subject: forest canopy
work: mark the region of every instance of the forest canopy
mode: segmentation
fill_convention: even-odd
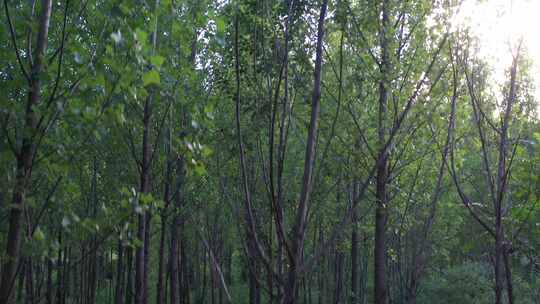
[[[3,0],[0,30],[0,266],[0,304],[139,304],[240,303],[319,304],[538,303],[540,296],[540,133],[539,114],[540,42],[527,20],[537,17],[528,13],[504,19],[509,32],[478,32],[490,21],[473,8],[480,3],[496,3],[500,0],[76,0]],[[485,36],[504,36],[504,42],[486,42]],[[527,1],[516,0],[516,8]]]

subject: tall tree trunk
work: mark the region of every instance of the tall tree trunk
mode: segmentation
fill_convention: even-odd
[[[359,304],[359,289],[360,285],[359,278],[359,248],[358,227],[357,229],[358,221],[358,211],[356,207],[353,211],[352,225],[351,240],[351,304]],[[357,183],[353,183],[352,188],[351,203],[357,195]]]
[[[259,273],[259,269],[257,261],[254,246],[254,242],[251,240],[247,240],[247,250],[248,252],[247,257],[248,261],[246,262],[250,264],[248,267],[249,269],[248,274],[249,292],[250,304],[260,304],[261,299],[261,295],[260,288],[258,280]]]
[[[510,86],[508,95],[506,99],[506,106],[500,131],[499,154],[497,176],[497,196],[495,200],[495,262],[495,282],[496,304],[502,304],[502,299],[504,276],[503,276],[506,271],[506,277],[511,279],[511,274],[508,260],[505,254],[506,249],[504,233],[503,220],[504,213],[503,206],[506,194],[510,169],[507,165],[508,151],[508,135],[512,114],[513,105],[516,98],[516,85],[517,71],[521,48],[521,43],[513,60],[510,75]],[[513,290],[511,295],[509,292],[509,302],[513,302]],[[508,282],[510,287],[512,286],[511,282]]]
[[[337,304],[344,304],[344,284],[343,280],[344,278],[343,274],[344,260],[344,253],[337,248],[336,247],[335,262],[335,286],[334,303]]]
[[[144,237],[144,247],[143,245],[144,250],[143,267],[144,267],[143,274],[143,304],[147,304],[149,295],[148,294],[149,289],[148,286],[148,281],[150,270],[150,259],[151,237],[151,227],[150,227],[152,215],[150,211],[146,211],[144,215],[145,226]],[[151,190],[148,191],[151,192]]]
[[[33,266],[32,259],[28,257],[28,258],[24,259],[26,260],[25,271],[26,269],[25,280],[25,290],[26,294],[25,301],[26,304],[34,304],[34,291]]]
[[[53,274],[53,264],[50,258],[47,258],[47,277],[46,296],[46,303],[49,304],[53,304],[53,294],[54,290],[53,285],[53,278],[52,280]]]
[[[173,215],[173,220],[171,226],[171,244],[169,256],[170,276],[171,304],[179,304],[181,299],[179,292],[181,289],[179,282],[179,271],[180,265],[179,260],[179,231],[181,224],[181,219],[179,213],[183,206],[184,198],[184,177],[185,179],[184,161],[183,157],[179,155],[176,164],[176,180],[175,201],[175,205]]]
[[[285,286],[284,291],[283,304],[292,304],[296,303],[297,298],[299,275],[299,268],[303,265],[304,244],[308,213],[309,202],[312,189],[312,177],[315,164],[315,151],[318,127],[318,121],[320,105],[321,89],[322,60],[323,54],[324,24],[328,1],[324,0],[321,5],[318,27],[313,89],[311,115],[307,139],[304,166],[304,171],[299,202],[296,214],[295,222],[292,233],[292,240],[291,245],[292,254]]]
[[[70,270],[72,266],[71,260],[72,248],[67,246],[64,250],[65,253],[63,265],[62,286],[63,288],[61,298],[61,304],[65,304],[66,303],[66,299],[70,294],[69,289],[70,285],[69,282],[69,278]]]
[[[18,280],[18,292],[15,300],[17,304],[18,303],[22,303],[23,301],[24,292],[25,284],[25,280],[26,276],[24,275],[19,275]],[[26,273],[24,261],[21,261],[21,271],[22,273]]]
[[[167,156],[165,174],[164,199],[166,204],[161,216],[161,227],[159,251],[158,268],[158,280],[156,288],[156,303],[163,303],[166,298],[166,290],[164,282],[165,260],[165,243],[167,227],[167,221],[168,219],[167,214],[171,208],[169,208],[170,202],[170,188],[171,170],[170,147],[171,133],[170,135],[170,128],[167,132],[167,143],[166,150]]]
[[[151,214],[147,211],[143,211],[138,217],[138,224],[137,237],[143,244],[136,249],[135,276],[135,304],[146,304],[148,301],[148,276],[149,268],[150,226]],[[144,104],[143,123],[142,163],[141,163],[140,188],[141,195],[148,195],[151,191],[151,186],[150,182],[152,162],[152,146],[150,136],[152,125],[152,111],[155,92],[155,89],[152,89]],[[157,35],[159,0],[155,0],[154,16],[155,20],[152,38],[152,53],[154,53],[157,45]]]
[[[96,235],[92,235],[90,238],[88,251],[90,252],[88,260],[88,268],[87,291],[86,300],[88,304],[95,304],[97,281],[98,254],[99,248]],[[90,207],[92,208],[92,217],[97,219],[98,192],[97,194],[97,183],[98,165],[96,156],[94,156],[93,163],[93,170],[91,186],[92,203]]]
[[[26,193],[31,183],[31,175],[33,164],[33,159],[35,152],[35,134],[39,118],[39,114],[34,112],[34,108],[40,101],[41,94],[40,75],[42,71],[44,58],[46,53],[49,28],[52,9],[52,0],[42,0],[36,47],[34,55],[34,60],[29,78],[29,83],[28,98],[25,111],[25,119],[22,145],[16,156],[17,164],[15,183],[12,196],[12,206],[10,210],[5,259],[2,268],[2,274],[0,286],[0,303],[11,303],[20,255],[22,229],[23,221],[23,213]],[[7,1],[5,4],[7,9]]]
[[[86,247],[86,242],[81,245],[80,256],[81,254],[80,272],[79,270],[80,275],[78,287],[79,287],[79,291],[77,295],[80,304],[86,304],[87,295],[88,277],[88,263]],[[77,272],[73,276],[78,277]]]
[[[114,304],[123,304],[124,296],[124,280],[125,276],[124,271],[124,261],[123,263],[124,255],[124,247],[120,238],[118,241],[118,250],[117,267],[116,276],[115,297]],[[130,303],[125,303],[128,304],[132,304]]]
[[[125,299],[124,303],[127,304],[131,304],[133,301],[133,291],[134,287],[133,280],[133,250],[131,247],[127,247],[125,252],[126,258],[126,265],[127,269],[126,274],[125,297]]]
[[[58,262],[57,267],[57,278],[56,282],[57,286],[56,291],[56,304],[63,304],[62,300],[63,298],[64,286],[65,264],[64,266],[65,262],[66,249],[62,250],[62,228],[60,228],[58,232],[58,244],[60,244],[60,246],[58,250],[57,259]],[[64,256],[63,258],[62,252],[64,252]]]
[[[506,283],[508,300],[508,304],[513,304],[514,302],[513,287],[510,260],[510,252],[511,248],[505,244],[504,249],[503,258],[505,266],[506,279]]]
[[[375,227],[374,264],[374,284],[375,304],[387,304],[388,300],[387,282],[386,275],[386,226],[388,215],[387,183],[388,181],[388,153],[385,147],[386,135],[386,123],[388,90],[389,56],[387,34],[389,19],[388,12],[387,1],[383,0],[381,9],[382,21],[380,32],[381,61],[380,66],[381,79],[379,83],[379,105],[378,128],[378,144],[380,149],[377,161],[376,176],[376,204]]]
[[[325,274],[325,264],[326,256],[324,255],[320,258],[318,270],[317,272],[318,274],[318,299],[317,304],[321,304],[325,303],[325,284],[324,286],[326,272]],[[321,222],[318,228],[319,231],[318,236],[318,244],[323,244],[324,242],[323,227]]]
[[[187,244],[186,246],[187,241],[182,237],[179,242],[180,247],[179,252],[179,256],[180,262],[179,264],[181,268],[179,274],[182,279],[180,283],[180,288],[182,293],[181,298],[182,304],[191,304],[191,296],[190,289],[193,284],[193,268],[192,263],[188,264],[187,253]],[[180,228],[182,231],[182,224]]]

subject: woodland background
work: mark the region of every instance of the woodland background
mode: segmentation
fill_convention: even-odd
[[[492,82],[491,68],[478,54],[479,43],[466,26],[453,23],[461,2],[450,0],[236,0],[232,1],[184,0],[3,0],[0,31],[0,227],[1,265],[0,303],[56,304],[133,303],[288,303],[540,303],[540,131],[537,99],[526,45],[517,36],[508,49],[513,58],[504,84]]]

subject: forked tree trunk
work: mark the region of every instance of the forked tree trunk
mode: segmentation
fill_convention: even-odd
[[[0,303],[11,304],[20,256],[21,241],[23,220],[23,213],[26,193],[31,183],[31,175],[33,164],[33,158],[36,151],[35,136],[38,120],[38,114],[34,111],[41,98],[41,90],[40,75],[42,71],[46,53],[50,21],[52,9],[52,0],[42,0],[36,47],[34,55],[34,59],[29,77],[28,97],[25,112],[24,132],[22,132],[22,145],[16,156],[17,165],[15,183],[12,196],[12,206],[10,210],[5,259],[2,266],[2,274],[0,286]]]
[[[495,266],[495,280],[496,304],[501,304],[505,277],[509,279],[507,287],[510,287],[508,295],[509,303],[513,303],[513,293],[511,279],[511,271],[509,263],[505,241],[503,217],[504,217],[504,203],[507,192],[507,187],[510,171],[507,162],[509,146],[509,129],[512,116],[512,112],[513,106],[516,100],[516,80],[520,54],[520,45],[513,60],[510,75],[510,86],[508,96],[506,100],[506,105],[501,127],[499,134],[499,154],[497,174],[497,196],[495,200]]]
[[[298,207],[296,212],[295,223],[292,232],[291,248],[292,254],[289,264],[282,302],[284,304],[292,304],[296,303],[299,283],[300,269],[303,265],[304,244],[307,225],[308,212],[313,179],[313,172],[315,164],[315,152],[317,137],[321,92],[322,61],[323,53],[324,25],[328,1],[322,0],[318,25],[316,55],[315,60],[314,77],[310,123],[308,131],[304,163],[304,170]]]

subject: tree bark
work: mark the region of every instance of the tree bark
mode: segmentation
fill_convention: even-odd
[[[33,266],[32,259],[28,257],[29,258],[25,258],[25,272],[26,270],[25,277],[25,303],[28,304],[34,304],[34,297],[35,299],[34,291],[34,287],[33,282],[34,284],[33,273]]]
[[[134,287],[133,276],[133,250],[131,247],[127,247],[125,252],[126,258],[126,265],[127,269],[126,272],[125,299],[124,303],[127,304],[131,304],[133,301],[133,291]]]
[[[179,213],[183,205],[184,197],[183,189],[184,185],[184,162],[183,157],[179,156],[176,163],[176,173],[177,175],[176,180],[175,201],[175,205],[173,219],[171,226],[171,246],[169,256],[170,276],[171,304],[179,304],[181,297],[179,293],[181,287],[179,283],[179,269],[180,265],[179,260],[179,230],[181,223],[181,219]]]
[[[335,262],[335,286],[334,303],[337,304],[343,304],[344,302],[344,284],[343,280],[344,278],[343,274],[344,270],[343,271],[344,263],[344,253],[337,248],[336,247]]]
[[[505,266],[506,282],[508,300],[508,304],[513,304],[514,302],[513,287],[512,279],[510,255],[512,254],[510,252],[511,248],[507,245],[509,244],[505,244],[504,247],[504,252],[503,257]]]
[[[163,303],[166,298],[166,290],[164,282],[164,272],[166,267],[165,258],[165,245],[167,226],[167,222],[168,218],[167,214],[170,210],[169,206],[170,204],[170,186],[171,172],[172,168],[170,156],[171,139],[170,128],[167,132],[167,153],[165,175],[164,195],[165,207],[161,215],[161,229],[160,238],[158,266],[158,281],[156,287],[156,303]]]
[[[381,56],[380,69],[381,79],[379,83],[379,105],[378,128],[378,144],[380,149],[377,161],[376,176],[376,204],[375,227],[374,264],[374,284],[375,304],[388,304],[388,297],[386,273],[386,226],[388,215],[387,182],[388,182],[388,151],[385,147],[386,139],[386,122],[388,91],[389,56],[387,34],[389,19],[388,12],[387,1],[383,0],[381,9],[382,21],[380,32],[380,38]]]
[[[51,260],[52,259],[47,259],[47,277],[46,296],[46,303],[49,304],[53,304],[53,290],[54,292],[53,283],[53,278],[52,280],[53,272],[53,264]]]
[[[26,193],[31,182],[31,175],[33,164],[33,158],[36,150],[35,143],[35,134],[38,122],[38,114],[34,112],[34,107],[40,102],[41,94],[40,75],[43,68],[43,63],[47,48],[47,44],[52,6],[52,0],[42,0],[36,47],[29,82],[28,98],[25,111],[25,119],[21,150],[16,153],[17,164],[15,184],[13,191],[12,202],[9,218],[9,225],[7,237],[6,254],[5,261],[2,266],[2,276],[0,286],[0,303],[11,303],[12,299],[12,292],[16,277],[20,254],[23,219],[22,215],[24,207]],[[5,4],[7,9],[7,1]],[[18,53],[19,50],[14,50]]]
[[[302,266],[303,260],[305,234],[307,223],[309,201],[312,189],[312,177],[315,164],[315,152],[317,135],[321,93],[321,84],[322,64],[324,33],[324,24],[328,1],[324,0],[321,5],[318,27],[313,89],[310,125],[308,131],[304,164],[304,172],[302,181],[300,197],[293,229],[291,247],[292,254],[288,271],[286,284],[284,289],[283,304],[292,304],[296,303],[297,298],[299,275],[298,270]]]
[[[359,295],[360,295],[359,289],[360,285],[359,278],[359,247],[358,228],[357,229],[358,222],[358,209],[353,210],[352,221],[351,244],[351,304],[358,304],[360,299]],[[356,197],[357,187],[357,183],[353,183],[353,187],[352,191],[351,202]]]
[[[516,83],[517,71],[520,54],[521,44],[517,50],[517,54],[514,56],[510,73],[510,87],[508,96],[506,99],[506,105],[500,133],[498,168],[497,173],[497,196],[495,202],[495,262],[495,282],[496,304],[502,304],[502,299],[504,276],[503,276],[506,271],[506,277],[511,279],[511,275],[508,258],[504,251],[506,251],[503,222],[504,211],[503,206],[507,190],[507,186],[510,170],[507,165],[508,151],[508,131],[512,117],[512,111],[516,96]],[[509,301],[513,303],[513,291],[511,296],[509,292]],[[512,286],[510,281],[508,286]]]
[[[123,289],[124,285],[124,267],[123,263],[124,255],[124,247],[122,243],[122,240],[118,239],[118,249],[117,266],[115,294],[115,299],[114,303],[117,304],[123,304],[124,297],[124,293]],[[126,303],[129,304],[131,303]]]
[[[138,224],[137,237],[142,244],[136,249],[135,277],[135,304],[146,304],[148,301],[148,285],[150,234],[150,222],[151,216],[148,211],[142,211],[138,216]],[[150,137],[150,133],[152,126],[152,111],[155,92],[153,88],[144,104],[143,123],[142,163],[141,163],[140,186],[140,195],[146,195],[151,193],[151,186],[150,182],[152,162],[152,146]],[[152,53],[154,53],[157,45],[157,33],[159,0],[155,0],[155,21],[152,38]]]
[[[57,267],[57,278],[56,282],[57,286],[56,293],[56,304],[63,304],[64,283],[65,269],[65,257],[62,256],[62,251],[64,252],[64,256],[68,253],[67,252],[64,248],[64,251],[62,250],[62,228],[60,228],[58,234],[58,244],[60,244],[61,245],[58,250],[57,259],[58,262]]]

